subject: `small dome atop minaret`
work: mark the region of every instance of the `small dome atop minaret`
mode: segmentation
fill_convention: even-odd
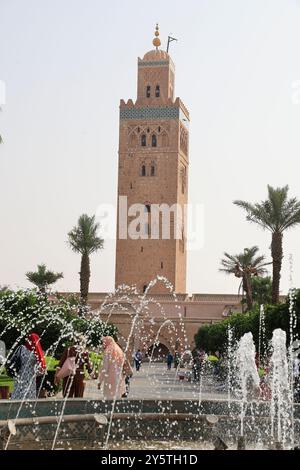
[[[169,59],[169,54],[165,51],[158,49],[161,45],[161,41],[159,37],[159,27],[157,23],[155,32],[155,36],[152,42],[156,49],[152,50],[148,52],[144,55],[143,60],[152,61],[165,60]]]
[[[166,51],[160,50],[151,50],[144,55],[143,60],[146,61],[154,61],[163,60],[167,60],[171,57],[169,55]]]

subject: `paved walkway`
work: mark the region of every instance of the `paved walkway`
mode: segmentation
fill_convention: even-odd
[[[202,400],[207,399],[227,399],[227,392],[219,385],[215,383],[213,377],[204,377],[202,381],[201,391],[199,382],[188,381],[186,377],[183,381],[179,379],[175,369],[167,370],[166,364],[154,364],[144,363],[139,372],[135,371],[130,383],[130,389],[129,398],[132,399],[188,399]],[[97,380],[87,380],[84,398],[99,399],[103,397],[102,392],[97,389]],[[180,369],[180,373],[185,372],[191,375],[191,371]]]

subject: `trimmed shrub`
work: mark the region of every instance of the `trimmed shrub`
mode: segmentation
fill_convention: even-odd
[[[195,343],[197,348],[204,350],[208,353],[217,351],[224,353],[227,347],[228,326],[232,327],[233,339],[237,341],[247,332],[252,332],[254,341],[258,351],[259,333],[259,327],[260,315],[259,308],[257,305],[252,311],[244,313],[238,313],[234,314],[229,318],[213,325],[205,325],[200,328],[195,336]],[[289,344],[290,332],[290,300],[288,299],[286,303],[275,305],[265,305],[265,338],[267,343],[271,339],[274,329],[280,328],[286,332],[287,336],[287,341]],[[295,296],[293,308],[296,318],[296,325],[294,329],[294,335],[300,335],[300,290],[297,290]],[[265,343],[264,347],[268,347]]]

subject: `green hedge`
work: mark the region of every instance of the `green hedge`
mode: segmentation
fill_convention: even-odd
[[[245,313],[238,313],[234,314],[227,319],[212,325],[205,325],[200,328],[195,336],[195,343],[197,348],[205,350],[208,353],[218,351],[222,353],[226,350],[228,342],[228,326],[232,327],[233,337],[234,340],[238,340],[247,332],[252,332],[255,344],[258,351],[259,333],[259,307],[257,306],[252,311]],[[271,339],[273,330],[277,328],[283,329],[287,334],[287,340],[289,343],[290,329],[290,323],[289,300],[285,303],[276,305],[269,305],[265,306],[265,335],[266,343]],[[298,333],[300,337],[300,289],[295,293],[294,309],[296,316],[296,327],[294,330],[294,334]]]

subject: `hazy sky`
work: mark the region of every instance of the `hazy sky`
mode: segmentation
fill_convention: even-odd
[[[190,139],[189,202],[204,208],[203,247],[188,254],[188,292],[237,292],[238,280],[218,272],[220,258],[225,250],[234,253],[242,251],[245,247],[256,245],[269,257],[270,234],[246,222],[243,212],[231,203],[235,199],[259,201],[266,197],[267,183],[276,186],[290,185],[290,196],[300,197],[300,0],[151,0],[79,0],[0,0],[0,79],[6,83],[6,102],[0,114],[0,131],[5,142],[0,147],[0,192],[1,200],[0,259],[0,285],[28,286],[24,273],[43,261],[52,269],[64,272],[64,279],[56,284],[59,290],[78,290],[80,258],[69,249],[66,242],[67,234],[82,213],[94,214],[101,203],[116,204],[117,187],[118,113],[119,99],[136,98],[137,57],[151,49],[155,23],[159,22],[164,48],[169,33],[179,39],[171,45],[171,55],[176,67],[176,96],[181,96],[191,115]],[[114,288],[115,241],[107,240],[103,251],[92,257],[91,291],[110,291]],[[282,289],[285,293],[289,286],[289,253],[294,257],[294,284],[300,286],[300,227],[285,235]]]

